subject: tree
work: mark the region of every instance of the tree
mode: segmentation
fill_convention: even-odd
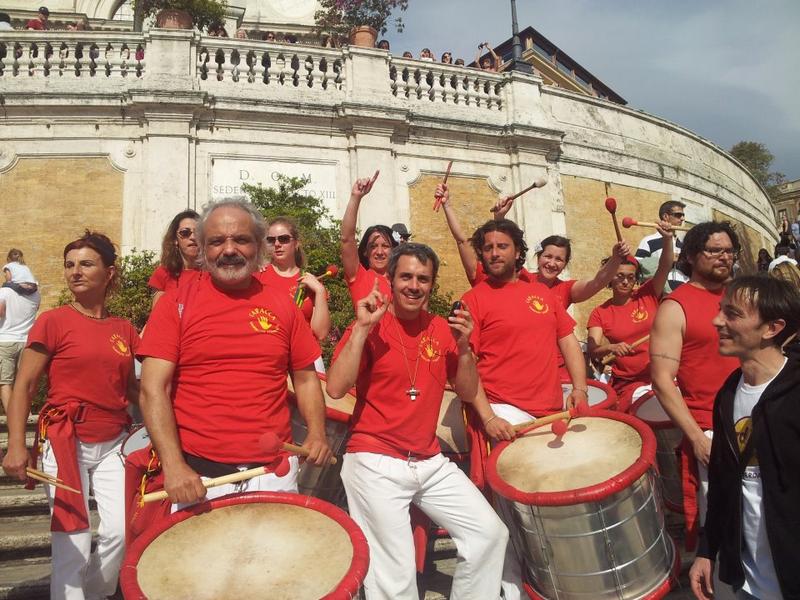
[[[323,273],[329,264],[341,265],[340,251],[341,221],[333,218],[321,200],[303,191],[309,179],[279,176],[277,189],[260,186],[243,185],[243,190],[268,222],[279,216],[289,217],[297,224],[308,261],[307,271],[317,274]],[[336,344],[346,328],[355,317],[347,285],[341,277],[325,280],[328,292],[332,326],[330,336],[322,343],[323,357],[328,365]],[[450,310],[450,296],[439,295],[438,286],[433,292],[429,305],[430,311],[443,316]]]
[[[771,197],[775,197],[778,185],[784,182],[785,178],[784,174],[777,172],[771,172],[770,168],[774,160],[774,156],[764,144],[758,142],[748,141],[741,141],[734,145],[730,150],[731,154],[746,166],[755,179],[768,191]]]

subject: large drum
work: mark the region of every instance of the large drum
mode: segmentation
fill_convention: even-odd
[[[683,493],[677,449],[682,439],[682,432],[676,427],[663,409],[654,392],[650,391],[635,402],[628,411],[649,425],[655,434],[657,442],[656,458],[662,487],[665,506],[675,513],[683,513]]]
[[[518,555],[523,559],[531,597],[565,600],[662,598],[669,590],[679,562],[676,548],[665,530],[663,510],[654,468],[656,443],[652,433],[646,425],[629,415],[605,410],[571,420],[567,433],[557,439],[549,429],[535,429],[511,441],[499,444],[489,457],[488,480],[510,518],[509,529]]]
[[[588,403],[591,408],[596,409],[613,409],[617,403],[617,395],[613,388],[607,384],[594,380],[587,380],[588,396]],[[566,411],[566,401],[573,388],[572,384],[568,382],[561,382],[564,401],[564,408]]]
[[[321,598],[334,600],[355,598],[368,568],[368,546],[362,531],[343,511],[321,500],[295,494],[263,492],[226,496],[176,512],[140,536],[127,550],[120,575],[120,585],[126,600],[171,600],[180,599],[203,600],[317,600]]]
[[[467,435],[466,426],[462,403],[454,391],[448,387],[444,391],[436,433],[442,452],[446,455],[453,455],[466,458],[470,449],[469,439]]]
[[[125,459],[134,452],[150,445],[150,437],[146,428],[142,424],[132,430],[123,442],[120,449],[120,454],[124,462]]]
[[[326,378],[324,374],[317,373],[321,383],[326,407],[326,433],[331,450],[337,458],[337,464],[319,467],[305,463],[301,464],[298,474],[298,488],[300,493],[320,498],[341,507],[347,507],[346,496],[340,475],[342,460],[348,438],[351,419],[356,400],[355,389],[340,399],[333,399],[326,393]],[[295,444],[301,445],[307,436],[307,429],[292,396],[292,436]],[[289,379],[290,392],[294,392]]]

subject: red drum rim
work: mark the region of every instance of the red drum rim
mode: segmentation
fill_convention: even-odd
[[[150,446],[150,442],[149,444],[143,448],[138,448],[135,450],[126,453],[125,447],[127,443],[131,440],[133,436],[143,429],[147,427],[143,424],[137,424],[131,428],[128,434],[121,444],[120,448],[120,452],[122,456],[126,458],[131,454],[139,450],[144,449]]]
[[[642,448],[640,456],[628,467],[605,482],[572,490],[556,492],[523,492],[505,482],[497,473],[497,463],[501,454],[513,441],[504,441],[497,445],[489,456],[487,467],[487,481],[492,489],[508,500],[536,506],[566,506],[599,501],[625,489],[639,479],[651,468],[655,468],[657,442],[655,436],[649,427],[639,419],[630,415],[613,411],[592,409],[586,417],[600,417],[619,421],[628,425],[635,429],[642,439]]]
[[[678,545],[673,538],[669,538],[673,548],[674,559],[669,574],[663,582],[655,589],[642,598],[642,600],[660,600],[668,594],[678,580],[681,568],[681,560]],[[531,600],[549,600],[538,593],[528,582],[524,582],[523,585],[525,591]]]
[[[353,547],[353,560],[347,572],[334,590],[320,600],[349,600],[357,594],[366,575],[369,565],[369,550],[367,540],[358,525],[342,510],[334,505],[319,499],[303,495],[283,492],[251,492],[249,493],[228,495],[182,509],[159,521],[145,531],[127,548],[120,572],[120,587],[126,600],[148,600],[139,586],[137,578],[139,560],[151,542],[173,525],[213,509],[242,504],[272,503],[293,505],[314,510],[332,519],[346,531]]]
[[[653,429],[674,429],[678,427],[670,420],[668,416],[666,421],[653,421],[636,415],[636,411],[647,401],[655,398],[655,392],[651,390],[646,393],[634,402],[631,406],[628,411],[629,414],[642,421]],[[657,398],[655,401],[658,402]]]
[[[618,399],[616,391],[608,384],[595,380],[587,380],[587,385],[591,387],[602,389],[607,395],[607,399],[600,403],[590,406],[594,410],[611,410],[617,405]]]

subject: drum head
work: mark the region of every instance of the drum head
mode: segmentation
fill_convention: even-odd
[[[448,454],[469,452],[470,446],[466,431],[461,401],[453,390],[446,389],[443,396],[436,433],[442,452]]]
[[[122,444],[120,451],[123,457],[127,457],[132,453],[146,447],[150,444],[150,437],[148,432],[144,426],[141,426],[130,433]]]
[[[635,402],[630,411],[633,415],[654,427],[672,426],[671,420],[661,405],[654,393],[650,392],[643,396]]]
[[[341,590],[342,586],[355,593],[367,568],[366,542],[357,526],[340,510],[322,501],[294,494],[265,493],[229,496],[175,513],[155,534],[148,532],[129,549],[123,568],[125,597],[159,599],[190,598],[194,600],[319,599]],[[131,570],[135,570],[136,589],[131,590]]]
[[[655,463],[655,437],[640,421],[630,416],[609,411],[599,411],[591,416],[572,419],[566,434],[558,439],[547,426],[523,434],[511,442],[500,444],[490,457],[488,472],[490,485],[507,499],[539,505],[555,505],[572,504],[600,499],[630,484]]]

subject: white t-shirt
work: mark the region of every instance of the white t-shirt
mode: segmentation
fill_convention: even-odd
[[[29,267],[18,262],[9,262],[3,266],[3,271],[8,270],[11,275],[11,281],[15,283],[31,283],[35,284],[37,283]]]
[[[25,342],[29,331],[34,323],[40,302],[40,296],[38,292],[27,295],[21,295],[9,288],[0,288],[0,302],[5,303],[5,317],[0,320],[0,342]]]
[[[742,535],[743,539],[742,558],[745,574],[743,590],[762,600],[782,600],[781,594],[767,537],[766,526],[763,516],[762,507],[763,488],[757,457],[754,455],[745,469],[742,479]],[[742,376],[737,386],[733,409],[733,416],[739,451],[743,450],[752,432],[751,417],[752,411],[764,391],[774,378],[758,386],[747,385]]]

